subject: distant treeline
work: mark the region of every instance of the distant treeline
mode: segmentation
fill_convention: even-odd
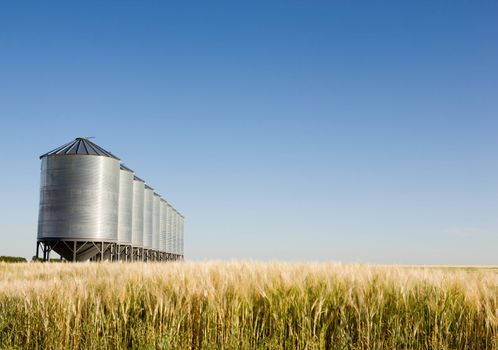
[[[59,259],[61,258],[51,258],[47,261],[50,262],[54,262],[58,263],[63,262],[67,262],[64,260]],[[35,256],[33,256],[31,261],[34,262],[43,262],[43,259],[39,258],[38,258]]]
[[[0,262],[17,263],[23,262],[27,262],[27,258],[26,260],[24,257],[18,257],[4,256],[0,256]]]

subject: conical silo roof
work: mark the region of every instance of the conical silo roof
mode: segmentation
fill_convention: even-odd
[[[49,152],[39,157],[41,158],[46,156],[59,155],[95,155],[108,157],[120,160],[119,158],[92,142],[88,138],[80,137],[72,141]]]
[[[145,180],[142,179],[135,175],[134,176],[134,180],[141,181],[139,182],[144,182],[145,184]]]
[[[131,173],[134,173],[134,171],[123,164],[121,162],[120,167],[120,169],[123,170],[127,171]]]

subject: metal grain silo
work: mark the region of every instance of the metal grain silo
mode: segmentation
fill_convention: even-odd
[[[153,250],[157,252],[159,249],[159,243],[160,215],[160,201],[161,197],[158,193],[154,192],[153,201],[153,215],[152,246]]]
[[[180,249],[180,254],[183,260],[184,254],[184,216],[180,214]]]
[[[175,236],[174,225],[175,220],[174,213],[174,209],[171,205],[170,209],[169,222],[169,250],[170,254],[175,254]]]
[[[172,208],[170,204],[166,202],[166,251],[169,255],[170,254],[172,253],[171,249],[172,245],[172,227],[171,222],[172,212]]]
[[[144,195],[145,185],[144,181],[136,176],[134,176],[133,181],[133,201],[132,224],[132,247],[142,249],[143,245],[144,216]],[[141,256],[140,251],[137,251],[137,257]]]
[[[133,180],[134,176],[132,170],[121,164],[120,170],[119,191],[118,231],[118,245],[130,246],[132,243],[132,230],[133,208]]]
[[[178,217],[177,212],[175,208],[173,208],[173,212],[172,225],[173,225],[172,232],[173,232],[172,236],[173,242],[173,246],[172,251],[173,249],[173,253],[176,257],[178,254]]]
[[[180,231],[181,222],[180,224],[181,218],[180,214],[177,210],[176,216],[177,214],[177,223],[176,221],[177,231],[177,254],[180,255],[181,255],[181,229]]]
[[[159,239],[159,250],[161,253],[161,257],[166,251],[166,234],[167,212],[167,205],[166,201],[162,198],[161,197],[160,206],[160,218]]]
[[[44,260],[52,249],[67,260],[87,260],[96,256],[100,259],[104,259],[104,254],[112,254],[112,246],[117,240],[119,193],[120,159],[85,138],[78,138],[73,141],[41,156],[41,175],[40,198],[37,244],[37,251],[42,246]]]
[[[154,194],[153,196],[154,190],[149,186],[145,184],[144,197],[144,218],[143,241],[143,245],[144,249],[152,249],[153,245],[152,242],[153,220],[153,200]]]

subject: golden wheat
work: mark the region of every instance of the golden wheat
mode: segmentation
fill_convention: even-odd
[[[53,349],[294,349],[498,349],[498,272],[490,269],[457,269],[309,263],[201,262],[197,263],[107,263],[49,264],[37,263],[15,264],[0,263],[0,348]]]

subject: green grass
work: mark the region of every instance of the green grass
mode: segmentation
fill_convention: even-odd
[[[107,263],[53,264],[34,263],[16,264],[0,263],[0,349],[248,349],[498,349],[498,272],[492,269],[429,267],[409,267],[307,263],[204,262],[200,263]]]

